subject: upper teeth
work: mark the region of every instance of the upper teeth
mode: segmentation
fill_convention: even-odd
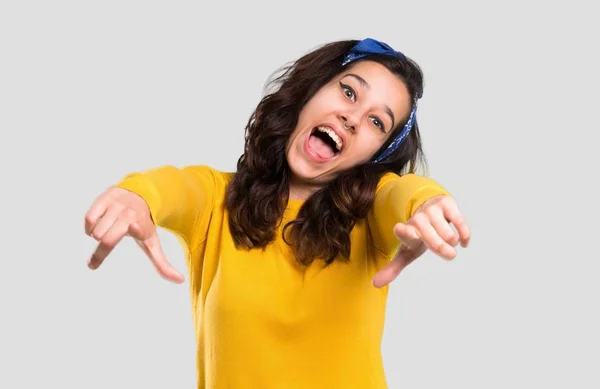
[[[321,132],[328,134],[331,139],[335,142],[337,151],[340,151],[342,147],[342,143],[343,144],[341,139],[331,128],[323,126],[320,126],[316,128]]]

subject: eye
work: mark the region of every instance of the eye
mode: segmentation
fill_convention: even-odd
[[[374,116],[371,120],[375,126],[377,126],[381,131],[385,133],[385,127],[383,123],[379,118],[375,117]]]
[[[340,85],[346,98],[347,98],[354,102],[356,99],[356,94],[354,90],[350,87],[340,82]]]

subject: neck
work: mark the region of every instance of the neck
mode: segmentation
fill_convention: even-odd
[[[292,176],[290,177],[289,200],[299,200],[304,201],[308,199],[314,192],[318,190],[322,186],[303,182]]]

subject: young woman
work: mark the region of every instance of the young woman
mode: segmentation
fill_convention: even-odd
[[[169,265],[158,241],[156,226],[168,229],[181,239],[186,254],[197,340],[198,388],[232,389],[385,388],[386,384],[380,348],[383,330],[388,285],[405,266],[429,249],[447,259],[455,258],[457,245],[467,246],[471,234],[452,197],[437,182],[414,173],[422,154],[416,115],[417,102],[423,91],[422,72],[412,60],[376,39],[331,42],[300,58],[272,81],[275,88],[261,100],[247,125],[245,149],[234,173],[222,172],[205,165],[183,167],[165,166],[127,175],[117,186],[108,189],[92,205],[85,218],[85,232],[100,242],[89,262],[90,269],[97,269],[123,236],[133,236],[164,278],[181,283],[185,278]]]

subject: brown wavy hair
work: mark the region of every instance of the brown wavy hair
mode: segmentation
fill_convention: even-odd
[[[237,171],[227,189],[225,201],[229,216],[230,231],[237,248],[263,248],[274,240],[289,198],[289,169],[286,156],[286,144],[296,125],[302,107],[321,88],[346,68],[341,66],[342,58],[357,41],[346,40],[325,44],[280,69],[267,82],[265,89],[266,93],[249,119],[246,127],[244,152],[238,160]],[[417,122],[415,122],[410,134],[396,151],[382,162],[361,164],[343,172],[321,189],[312,194],[303,204],[296,218],[284,226],[284,239],[292,248],[298,262],[307,265],[316,259],[323,259],[327,265],[336,260],[348,260],[350,253],[350,233],[357,220],[365,218],[373,205],[377,184],[383,174],[387,172],[402,174],[415,171],[421,163],[425,164]],[[401,59],[388,56],[371,55],[368,59],[384,65],[404,82],[413,100],[421,97],[423,92],[423,74],[418,65],[409,58]],[[383,150],[408,121],[408,115],[400,121],[387,142],[379,151]]]

